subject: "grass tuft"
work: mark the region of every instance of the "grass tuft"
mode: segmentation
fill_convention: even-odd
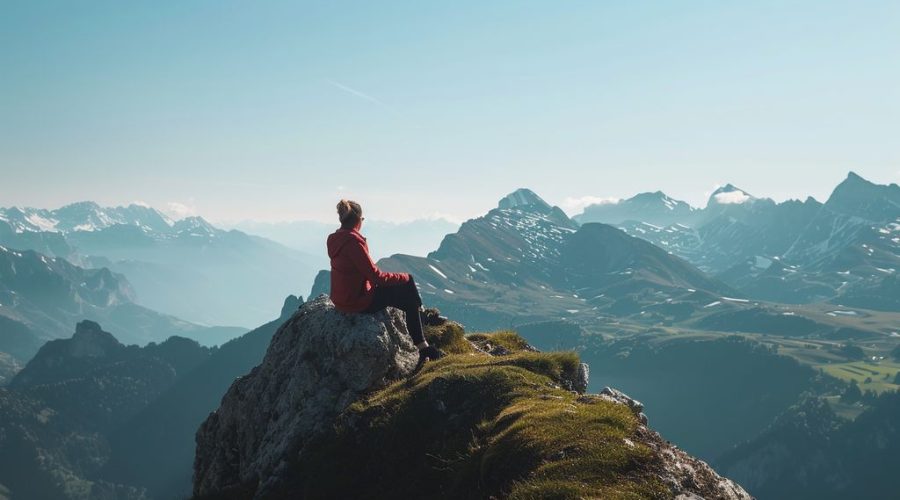
[[[496,331],[498,332],[486,333],[476,333],[466,336],[471,341],[477,343],[487,342],[493,345],[498,345],[503,347],[510,351],[516,352],[526,350],[530,350],[529,344],[519,335],[515,331],[507,330]]]
[[[455,322],[448,321],[445,324],[437,326],[425,326],[424,331],[425,337],[429,344],[433,344],[438,348],[450,354],[461,354],[474,352],[474,349],[470,343],[466,341],[465,335],[462,326]]]

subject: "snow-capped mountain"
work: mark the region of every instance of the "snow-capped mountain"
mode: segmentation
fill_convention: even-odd
[[[792,302],[810,302],[873,295],[869,290],[884,290],[900,267],[900,254],[896,230],[900,222],[900,186],[874,184],[851,172],[824,204],[812,198],[777,203],[768,198],[759,198],[731,184],[719,188],[711,194],[706,207],[675,218],[673,223],[655,224],[653,212],[645,213],[642,219],[610,221],[633,236],[641,238],[684,258],[708,273],[716,275],[754,298]],[[587,220],[589,214],[610,214],[608,204],[589,207],[576,219]],[[645,194],[619,203],[626,206]]]
[[[316,269],[328,260],[285,247],[272,241],[235,230],[223,231],[200,217],[189,217],[175,221],[153,208],[137,204],[115,207],[102,207],[92,202],[80,202],[52,210],[16,207],[0,209],[0,245],[19,250],[35,250],[53,257],[60,257],[85,268],[106,267],[127,277],[133,286],[137,302],[152,309],[202,324],[256,325],[264,322],[278,312],[271,310],[283,297],[311,285]]]
[[[588,322],[611,315],[640,315],[642,305],[693,295],[702,289],[715,296],[730,290],[727,286],[710,278],[683,260],[611,226],[595,223],[579,225],[559,208],[548,204],[531,190],[519,189],[499,201],[497,207],[484,215],[464,222],[456,233],[447,235],[436,250],[423,257],[396,255],[378,261],[379,267],[389,271],[409,272],[414,275],[424,301],[476,328],[495,328],[536,321],[567,319],[576,322]],[[327,290],[327,280],[323,271],[313,295]]]
[[[697,210],[685,202],[670,197],[661,191],[641,193],[631,198],[613,203],[593,204],[585,208],[582,214],[577,215],[573,218],[580,223],[593,222],[599,222],[618,225],[628,222],[645,222],[655,225],[665,226],[685,221],[693,216]]]
[[[32,208],[0,208],[0,220],[11,226],[16,233],[31,232],[54,232],[67,233],[79,231],[97,231],[116,225],[134,225],[148,232],[163,234],[172,232],[174,222],[156,209],[141,204],[131,204],[127,206],[102,207],[93,202],[85,201],[70,204],[55,210]]]
[[[401,222],[377,220],[367,217],[361,232],[378,244],[370,245],[370,252],[375,259],[399,253],[422,256],[433,250],[447,234],[458,231],[460,224],[440,217],[430,217]],[[234,224],[233,228],[247,233],[264,237],[308,254],[325,256],[326,250],[324,243],[328,235],[339,226],[337,221],[328,223],[316,221],[301,220],[278,222],[244,221]]]
[[[710,196],[707,203],[707,209],[714,206],[731,205],[741,205],[754,202],[758,199],[745,191],[729,183],[724,186],[717,188]]]
[[[475,279],[483,273],[490,273],[492,281],[515,282],[529,279],[547,281],[554,279],[552,271],[558,264],[560,246],[566,235],[576,231],[579,225],[570,219],[560,208],[551,206],[529,189],[520,189],[499,200],[497,208],[490,211],[484,216],[466,221],[456,233],[445,236],[438,249],[428,254],[427,258],[437,262],[452,261],[461,264],[453,272],[460,272]],[[440,273],[432,273],[431,276],[441,277]],[[438,288],[426,280],[425,284]]]

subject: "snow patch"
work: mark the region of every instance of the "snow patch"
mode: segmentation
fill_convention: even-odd
[[[430,264],[428,266],[437,274],[443,278],[446,279],[448,279],[448,277],[442,272],[434,266]]]
[[[754,264],[756,268],[764,269],[768,269],[772,264],[772,260],[765,257],[760,256],[756,256],[755,259],[755,264]]]
[[[57,232],[56,226],[58,223],[58,221],[48,219],[37,214],[31,214],[26,217],[26,221],[28,222],[42,231],[49,232]]]

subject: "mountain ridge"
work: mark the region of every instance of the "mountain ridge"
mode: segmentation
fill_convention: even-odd
[[[245,327],[263,323],[275,312],[266,309],[300,286],[305,288],[311,284],[316,268],[327,262],[324,255],[307,254],[264,238],[233,229],[226,231],[218,228],[201,217],[191,216],[174,221],[155,208],[136,204],[114,207],[104,207],[89,201],[70,204],[54,210],[27,208],[0,208],[0,245],[21,250],[34,250],[65,259],[84,268],[106,268],[128,277],[138,301],[144,306],[200,324],[227,324]]]
[[[754,299],[798,303],[829,301],[839,303],[843,297],[869,296],[886,287],[885,281],[900,268],[900,186],[875,184],[850,171],[823,204],[812,197],[777,203],[768,198],[757,198],[731,184],[719,188],[710,196],[707,207],[658,225],[653,224],[654,213],[639,213],[629,221],[613,217],[599,205],[575,216],[580,222],[603,222],[605,217],[614,225],[684,258],[701,269],[718,277]],[[762,261],[783,263],[780,273],[748,264]],[[898,306],[890,302],[877,301],[878,307],[897,312]]]

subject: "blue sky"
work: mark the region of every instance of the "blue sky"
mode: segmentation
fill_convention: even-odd
[[[462,220],[483,213],[505,194],[524,185],[574,214],[579,200],[628,196],[657,189],[700,206],[717,184],[733,183],[756,195],[782,199],[812,195],[822,200],[850,169],[880,184],[900,181],[900,2],[818,1],[550,2],[220,2],[4,2],[0,12],[0,205],[56,206],[86,198],[113,205],[137,200],[183,213],[198,213],[216,221],[300,219],[332,220],[335,201],[345,195],[361,201],[371,219],[405,220],[439,214]]]

